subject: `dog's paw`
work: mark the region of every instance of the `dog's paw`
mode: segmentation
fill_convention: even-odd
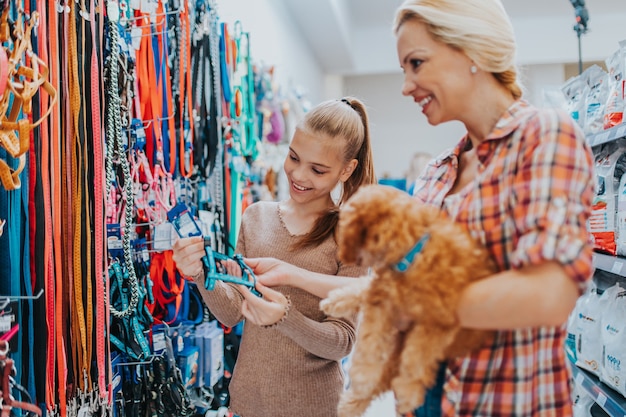
[[[351,292],[346,291],[346,288],[340,288],[330,292],[328,297],[324,299],[320,302],[320,309],[329,316],[338,317],[349,318],[357,312],[359,307],[359,303]]]
[[[340,401],[338,405],[337,414],[338,417],[361,417],[365,412],[368,408],[371,402],[371,399],[356,398],[356,397],[352,395],[350,391],[346,391],[341,397]]]
[[[413,383],[407,383],[407,381],[396,379],[392,382],[392,389],[395,395],[396,411],[401,414],[406,414],[421,406],[424,402],[425,396],[425,389],[423,386]]]

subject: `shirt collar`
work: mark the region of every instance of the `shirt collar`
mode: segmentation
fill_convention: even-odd
[[[522,99],[519,99],[514,102],[501,116],[491,133],[486,137],[485,142],[501,139],[505,138],[515,130],[520,124],[523,119],[521,116],[530,106],[528,102]],[[454,148],[446,149],[436,160],[436,164],[438,167],[454,157],[459,158],[463,150],[468,146],[469,136],[466,134],[457,144]]]

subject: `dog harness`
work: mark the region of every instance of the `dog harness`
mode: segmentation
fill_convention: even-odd
[[[426,232],[414,246],[398,263],[394,265],[394,269],[399,272],[406,272],[415,259],[416,256],[422,251],[424,246],[429,239],[431,234],[427,233]]]

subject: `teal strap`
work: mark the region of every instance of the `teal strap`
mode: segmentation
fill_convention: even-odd
[[[424,246],[431,236],[426,232],[421,238],[409,252],[394,266],[395,270],[399,272],[406,272],[415,259],[418,254],[422,251]]]

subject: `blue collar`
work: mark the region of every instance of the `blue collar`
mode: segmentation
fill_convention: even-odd
[[[424,246],[429,239],[431,234],[425,233],[421,238],[409,252],[394,266],[395,270],[399,272],[406,272],[414,260],[417,255],[422,251]]]

